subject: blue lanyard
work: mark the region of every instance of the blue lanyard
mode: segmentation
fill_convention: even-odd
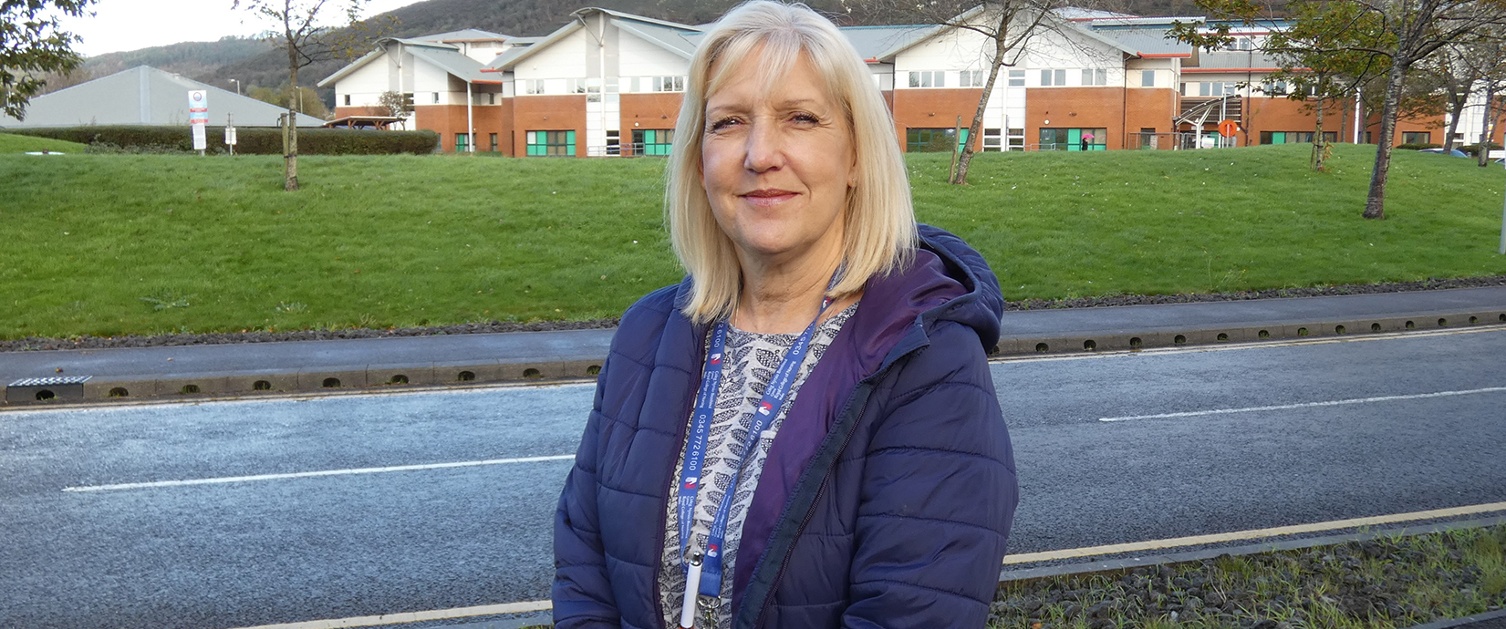
[[[761,434],[779,413],[785,402],[809,347],[821,317],[832,300],[825,296],[816,317],[789,349],[779,367],[768,384],[750,425],[747,439],[727,489],[720,502],[712,523],[702,565],[698,593],[707,596],[720,596],[723,574],[722,550],[731,509],[742,468],[755,449]],[[702,480],[702,473],[722,370],[728,324],[722,321],[713,328],[701,386],[697,394],[686,456],[681,475],[677,502],[679,531],[683,551],[690,544],[696,499]],[[832,286],[840,275],[834,275]]]

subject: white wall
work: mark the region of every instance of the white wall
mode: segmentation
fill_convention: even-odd
[[[369,62],[349,75],[336,82],[335,89],[337,106],[345,106],[345,97],[350,96],[350,106],[378,106],[381,93],[391,90],[395,90],[395,86],[389,86],[389,75],[386,57],[380,57]]]
[[[619,30],[618,77],[684,76],[688,74],[689,61],[653,43],[649,42],[626,30]],[[623,84],[623,91],[627,91],[627,85]]]
[[[587,77],[586,53],[595,49],[595,43],[583,29],[579,29],[543,49],[536,51],[515,66],[514,73],[519,82],[534,79],[562,79],[583,78]],[[549,94],[563,94],[564,83],[558,83],[561,91],[554,91],[552,82],[546,86]]]

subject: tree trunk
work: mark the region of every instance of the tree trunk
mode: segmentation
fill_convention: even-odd
[[[1461,88],[1450,81],[1450,93],[1447,98],[1449,111],[1449,121],[1445,133],[1443,145],[1446,154],[1454,148],[1454,137],[1458,128],[1459,120],[1467,100],[1469,90],[1469,86]]]
[[[1384,219],[1384,198],[1390,159],[1392,154],[1392,140],[1396,124],[1404,77],[1409,65],[1401,59],[1393,58],[1388,77],[1381,119],[1381,125],[1377,140],[1377,151],[1363,216],[1368,219]]]
[[[1324,162],[1326,143],[1323,138],[1324,132],[1324,110],[1328,99],[1320,97],[1316,111],[1315,129],[1312,141],[1312,148],[1311,165],[1315,172],[1325,172]]]
[[[298,68],[297,50],[289,36],[287,49],[289,62],[291,90],[289,96],[285,135],[287,139],[285,155],[285,191],[295,191],[299,189],[297,166],[298,143],[297,132],[297,124]]]
[[[1493,121],[1497,114],[1494,107],[1496,83],[1487,81],[1485,96],[1485,114],[1483,119],[1481,140],[1477,157],[1478,166],[1484,167],[1489,164],[1489,153],[1493,137]]]
[[[966,183],[971,160],[974,153],[973,145],[980,137],[985,111],[997,78],[998,73],[1003,64],[1010,16],[1010,12],[1002,11],[998,27],[994,32],[995,54],[991,60],[989,73],[973,119],[969,127],[968,141],[963,144],[956,169],[950,184],[961,185]]]

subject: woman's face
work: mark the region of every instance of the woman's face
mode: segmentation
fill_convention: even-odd
[[[804,56],[765,93],[761,54],[757,51],[736,63],[723,87],[708,95],[701,161],[702,182],[717,222],[734,243],[744,263],[794,263],[840,257],[843,240],[843,218],[848,190],[854,184],[856,175],[852,131],[843,111],[822,86],[818,75]]]

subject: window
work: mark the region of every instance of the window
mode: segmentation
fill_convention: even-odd
[[[1267,81],[1262,85],[1261,90],[1268,95],[1275,96],[1286,95],[1288,92],[1288,84],[1284,81]]]
[[[351,95],[347,94],[343,96],[343,103],[346,107],[351,105]]]
[[[527,131],[526,136],[526,156],[574,156],[576,152],[576,140],[575,131],[571,130],[556,131]]]
[[[1024,128],[1007,128],[1007,150],[1014,151],[1023,151],[1025,148],[1025,132]]]
[[[1087,86],[1100,86],[1107,85],[1107,69],[1085,69],[1082,70],[1082,85]]]
[[[1140,148],[1145,149],[1156,149],[1157,145],[1156,128],[1140,128]]]
[[[980,70],[965,70],[960,72],[960,87],[984,87],[987,77],[987,72]]]
[[[941,71],[911,71],[909,74],[909,87],[914,88],[929,88],[934,87],[938,88],[945,87],[945,72]]]
[[[983,131],[983,151],[999,151],[1003,150],[1001,129],[997,128],[985,128]]]
[[[457,133],[455,136],[455,142],[456,152],[459,153],[468,152],[469,148],[469,134],[463,133]]]
[[[674,133],[673,129],[643,130],[634,129],[632,137],[634,144],[642,155],[655,156],[670,156]]]
[[[1026,71],[1012,69],[1008,71],[1008,86],[1015,87],[1021,87],[1025,86]]]
[[[1107,133],[1106,128],[1041,128],[1040,133],[1040,150],[1055,150],[1076,151],[1105,150]]]
[[[491,92],[486,93],[487,100],[486,104],[491,105],[496,105],[496,94]]]
[[[437,104],[441,102],[440,97],[440,92],[432,92],[432,103]]]
[[[906,147],[909,152],[951,152],[955,149],[959,149],[967,143],[968,129],[962,129],[960,139],[958,139],[957,130],[952,128],[908,128],[906,132]]]
[[[545,94],[545,82],[540,79],[530,79],[525,81],[526,89],[526,94],[533,95],[540,95]]]
[[[489,152],[497,152],[499,148],[499,138],[498,133],[489,133]]]
[[[1427,144],[1431,143],[1431,132],[1402,132],[1403,143],[1408,144]]]
[[[1141,75],[1141,87],[1155,87],[1155,80],[1156,72],[1153,70],[1142,70]]]
[[[658,92],[684,92],[684,76],[663,76],[653,78],[653,91]]]
[[[1066,85],[1066,71],[1062,69],[1053,70],[1045,69],[1041,71],[1041,86],[1062,86]]]
[[[606,154],[610,156],[616,156],[621,154],[620,139],[620,130],[606,130]]]
[[[1237,94],[1237,84],[1229,82],[1203,82],[1198,84],[1199,88],[1199,96],[1204,96],[1219,97]]]

